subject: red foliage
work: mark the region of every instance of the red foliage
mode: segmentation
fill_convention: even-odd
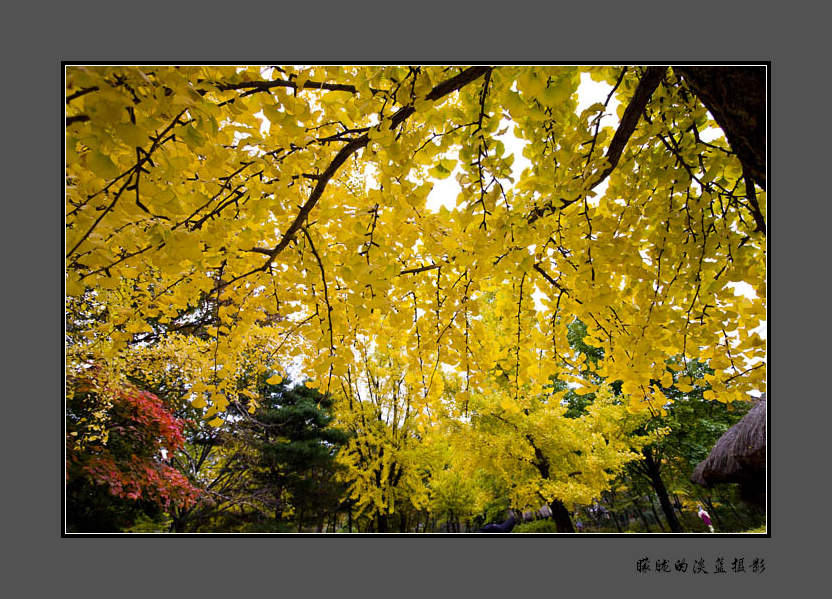
[[[109,438],[108,443],[93,446],[79,452],[73,450],[68,443],[68,462],[74,465],[76,475],[81,473],[97,484],[106,486],[111,494],[120,498],[132,500],[146,500],[168,509],[171,502],[185,508],[195,502],[201,492],[183,474],[160,459],[163,447],[170,455],[184,444],[183,428],[184,422],[176,418],[154,394],[133,388],[117,391],[109,412],[108,430]]]
[[[84,470],[96,483],[108,486],[111,494],[117,497],[134,500],[146,499],[167,509],[172,501],[183,507],[189,506],[198,498],[199,490],[191,484],[183,474],[174,468],[157,460],[132,456],[127,460],[116,461],[111,455],[100,455],[93,458],[84,466]]]

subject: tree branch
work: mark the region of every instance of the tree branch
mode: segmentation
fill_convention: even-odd
[[[641,78],[633,96],[624,112],[618,128],[611,142],[606,155],[609,165],[597,177],[587,190],[595,188],[609,176],[616,167],[626,145],[635,130],[641,114],[664,76],[667,68],[653,66],[646,69]],[[548,212],[553,212],[558,209],[562,209],[571,204],[583,198],[583,195],[571,200],[560,199],[561,204],[555,207],[551,201],[543,206],[535,209],[529,217],[529,222],[534,222]]]
[[[653,93],[658,86],[666,71],[667,67],[648,67],[640,79],[638,86],[625,111],[618,128],[610,144],[606,156],[610,164],[592,185],[590,189],[601,183],[614,170],[629,139],[634,131],[640,117]]]
[[[90,87],[81,89],[73,93],[66,97],[66,104],[68,104],[73,100],[77,98],[92,92],[100,90],[97,86],[92,86]]]
[[[352,154],[365,147],[369,142],[369,134],[365,133],[347,144],[337,153],[327,168],[321,173],[314,189],[294,220],[287,229],[279,243],[270,253],[267,263],[271,261],[287,247],[312,209],[321,197],[329,181]],[[435,101],[461,88],[491,71],[492,67],[477,66],[465,69],[458,75],[435,86],[426,97],[427,100]],[[390,120],[389,129],[394,129],[415,112],[415,107],[407,106],[399,110]]]
[[[408,274],[415,274],[436,269],[441,268],[441,266],[437,264],[433,264],[425,266],[407,269],[400,271],[397,276],[400,276]]]

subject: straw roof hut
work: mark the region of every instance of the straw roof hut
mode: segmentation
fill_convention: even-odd
[[[738,422],[724,433],[716,443],[707,458],[696,466],[691,477],[692,482],[709,487],[719,483],[739,483],[742,497],[751,503],[762,506],[765,495],[766,443],[766,411],[767,399],[764,393],[751,410]]]

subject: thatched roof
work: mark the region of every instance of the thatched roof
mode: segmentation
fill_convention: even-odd
[[[762,477],[765,471],[766,459],[766,394],[763,394],[754,407],[738,422],[724,433],[717,442],[706,459],[697,465],[691,477],[692,482],[707,486],[723,482],[743,482]]]

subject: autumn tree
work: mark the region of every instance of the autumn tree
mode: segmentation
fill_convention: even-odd
[[[239,371],[301,360],[312,385],[326,395],[353,388],[364,357],[378,347],[394,355],[416,414],[427,414],[441,400],[444,373],[461,378],[458,399],[488,398],[494,415],[509,419],[564,369],[569,324],[576,317],[586,324],[589,344],[604,351],[595,371],[602,380],[621,381],[625,409],[639,413],[666,401],[658,387],[668,355],[707,359],[713,370],[700,380],[726,403],[765,389],[765,343],[754,331],[766,315],[766,179],[759,163],[760,106],[720,92],[718,74],[751,74],[748,90],[766,69],[612,66],[256,66],[157,66],[66,67],[66,287],[72,355],[95,359],[115,376],[125,370],[133,352],[198,338],[200,364],[190,396],[215,426],[240,393]],[[609,86],[605,100],[578,111],[577,90],[583,73]],[[433,182],[451,175],[459,185],[458,197],[440,210],[428,209]],[[511,144],[520,144],[528,166],[515,173]],[[735,294],[731,284],[742,281],[755,291],[756,298]],[[494,314],[501,327],[486,326],[486,314]]]
[[[428,483],[434,468],[436,450],[431,433],[432,424],[438,424],[437,417],[419,394],[417,383],[408,381],[412,374],[389,356],[379,353],[364,353],[357,368],[350,367],[337,393],[336,413],[351,437],[337,458],[344,469],[340,475],[348,486],[348,496],[355,508],[355,516],[367,518],[376,532],[390,532],[392,518],[398,519],[399,529],[407,530],[407,514],[428,508],[430,495]]]
[[[73,532],[120,532],[135,523],[140,516],[160,518],[175,505],[187,507],[197,501],[201,493],[188,479],[168,462],[167,456],[178,450],[184,442],[182,431],[183,425],[155,395],[129,386],[114,388],[107,388],[93,365],[84,373],[69,379],[66,421],[66,493],[67,529]]]

